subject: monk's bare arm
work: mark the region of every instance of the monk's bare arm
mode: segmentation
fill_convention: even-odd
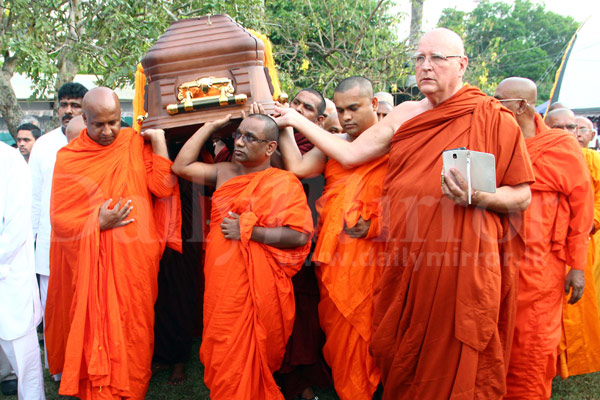
[[[223,119],[213,122],[204,125],[199,129],[189,138],[181,149],[174,162],[171,170],[177,175],[187,180],[195,182],[203,185],[216,186],[219,164],[210,164],[197,161],[201,148],[215,131],[229,121],[230,114]]]
[[[283,249],[300,247],[305,245],[310,237],[307,234],[297,231],[286,226],[276,227],[265,227],[253,226],[250,239],[254,241],[266,244],[274,247]],[[222,233],[226,239],[235,240],[240,240],[241,236],[239,221],[239,215],[230,211],[229,216],[224,219],[220,226]]]
[[[300,247],[305,245],[308,240],[308,235],[285,226],[281,227],[268,228],[255,226],[252,231],[251,240],[266,244],[274,247],[283,249]]]
[[[418,102],[407,102],[398,106],[384,119],[364,132],[353,142],[349,142],[326,131],[309,121],[294,110],[290,109],[276,108],[282,115],[276,120],[280,126],[291,126],[298,130],[327,156],[337,160],[346,168],[352,168],[379,157],[389,152],[393,135],[403,122],[422,112]]]
[[[281,130],[279,140],[279,147],[285,169],[291,172],[299,178],[313,177],[321,174],[324,170],[327,159],[325,155],[316,147],[302,155],[297,145],[291,128],[286,128]]]

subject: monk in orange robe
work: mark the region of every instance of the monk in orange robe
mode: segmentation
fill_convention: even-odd
[[[153,347],[154,302],[156,298],[158,263],[166,242],[177,249],[181,244],[178,238],[180,219],[174,205],[178,204],[176,178],[171,172],[163,130],[148,130],[141,136],[131,129],[120,129],[120,105],[116,94],[108,88],[94,88],[83,99],[83,115],[87,128],[57,155],[51,201],[52,234],[50,267],[55,274],[49,285],[47,345],[52,373],[63,372],[59,393],[84,399],[144,399],[151,374],[150,369]],[[67,324],[64,320],[52,321],[54,317],[61,318],[61,312],[71,316]]]
[[[196,161],[200,149],[213,132],[225,124],[230,117],[202,126],[183,146],[173,165],[173,171],[184,178],[202,184],[216,187],[212,200],[211,222],[205,261],[205,281],[204,326],[200,357],[205,367],[205,383],[210,390],[211,399],[284,399],[273,377],[273,372],[279,369],[284,356],[286,344],[293,328],[295,308],[291,278],[301,267],[309,251],[312,232],[312,218],[301,183],[290,172],[270,167],[270,157],[277,148],[278,128],[271,117],[261,114],[252,114],[243,120],[236,132],[232,162],[206,164]]]
[[[497,102],[470,85],[463,86],[462,77],[468,65],[462,41],[456,33],[443,28],[437,28],[423,35],[414,58],[417,82],[425,100],[401,103],[383,119],[350,143],[335,137],[311,132],[304,122],[289,110],[276,109],[283,115],[277,119],[279,126],[294,126],[326,154],[348,168],[390,153],[383,194],[388,212],[383,219],[389,223],[387,238],[388,258],[374,296],[373,334],[370,348],[382,375],[383,399],[500,399],[505,391],[505,379],[514,323],[518,251],[524,248],[513,227],[530,201],[529,183],[533,181],[533,175],[523,139],[510,113]],[[473,192],[470,199],[466,179],[456,170],[450,169],[441,182],[442,151],[459,147],[491,153],[495,156],[496,180],[498,187],[495,193]]]
[[[582,297],[577,303],[572,305],[567,303],[568,297],[563,295],[562,334],[558,352],[558,371],[561,378],[565,379],[570,376],[600,371],[600,318],[597,299],[599,286],[595,277],[598,261],[597,253],[600,239],[600,179],[600,154],[594,150],[587,148],[588,143],[592,140],[595,134],[593,124],[589,119],[582,117],[574,117],[573,112],[565,108],[562,112],[549,114],[548,123],[560,123],[563,118],[568,126],[576,125],[575,136],[581,146],[594,191],[594,221],[589,241],[585,271],[585,289]]]
[[[314,176],[323,172],[326,182],[323,195],[316,204],[319,215],[319,233],[313,258],[317,265],[316,271],[320,289],[319,320],[327,339],[322,352],[332,371],[334,386],[340,399],[371,399],[380,381],[380,374],[369,351],[373,313],[373,291],[379,280],[384,251],[384,241],[380,239],[381,225],[381,193],[388,157],[386,156],[357,168],[346,169],[335,160],[329,159],[318,149],[313,149],[301,156],[289,133],[284,133],[281,141],[282,155],[286,168],[301,178]],[[352,77],[341,80],[334,92],[334,98],[340,121],[345,133],[339,136],[350,142],[377,122],[377,104],[370,81],[361,77]],[[312,125],[312,129],[324,131],[316,125]]]
[[[519,230],[526,243],[526,251],[519,267],[519,285],[516,323],[507,381],[507,393],[504,399],[549,399],[551,395],[552,380],[556,373],[557,351],[560,342],[563,292],[573,290],[569,303],[575,304],[582,296],[589,234],[592,224],[593,202],[591,185],[582,154],[574,137],[561,129],[549,129],[534,109],[538,93],[535,83],[526,78],[507,78],[498,85],[495,97],[513,112],[525,139],[533,167],[536,181],[531,185],[532,199],[530,206],[524,215],[524,226]],[[567,275],[567,263],[571,268]]]

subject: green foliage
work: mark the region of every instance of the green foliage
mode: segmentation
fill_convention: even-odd
[[[553,80],[566,46],[578,27],[578,23],[570,17],[565,17],[546,10],[542,4],[534,4],[527,0],[516,0],[514,4],[498,2],[482,1],[470,14],[452,9],[444,9],[437,26],[446,27],[455,31],[465,38],[466,51],[470,58],[470,65],[466,76],[466,80],[481,87],[487,93],[492,94],[500,81],[506,77],[517,76],[529,78],[538,84],[538,101],[543,102],[549,98]]]

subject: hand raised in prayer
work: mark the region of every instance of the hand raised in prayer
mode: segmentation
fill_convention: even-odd
[[[565,282],[565,294],[568,295],[571,288],[572,288],[572,293],[569,299],[568,304],[574,304],[578,302],[582,296],[584,291],[585,281],[584,271],[575,269],[572,268],[568,273]]]
[[[240,240],[241,235],[240,232],[239,219],[239,215],[230,211],[229,214],[230,218],[224,218],[224,219],[220,226],[223,234],[226,239],[236,240]]]
[[[468,185],[466,181],[459,171],[451,167],[447,174],[442,174],[441,184],[441,188],[443,195],[461,206],[466,207],[469,205],[468,198]],[[474,190],[472,193],[472,201],[474,196],[475,192]]]
[[[353,238],[362,238],[366,237],[370,228],[371,222],[370,220],[365,221],[361,216],[358,220],[356,225],[350,228],[345,224],[344,231],[347,235]]]
[[[134,221],[134,219],[126,219],[133,208],[131,205],[131,200],[128,200],[121,209],[121,200],[111,209],[108,208],[113,199],[108,199],[101,207],[99,211],[99,222],[100,230],[102,231],[127,225]]]

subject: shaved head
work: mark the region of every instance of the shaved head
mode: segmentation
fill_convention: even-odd
[[[420,47],[423,42],[436,42],[440,47],[443,54],[464,55],[465,53],[463,39],[456,33],[446,28],[436,28],[422,35],[419,45]]]
[[[327,98],[325,100],[326,106],[325,110],[325,114],[328,116],[334,113],[336,113],[336,108],[335,103],[331,100]]]
[[[249,114],[247,118],[260,120],[264,124],[263,128],[263,132],[265,136],[265,139],[273,141],[278,141],[279,135],[279,128],[277,124],[272,117],[264,114],[257,113],[253,114]]]
[[[87,92],[83,99],[83,116],[87,129],[87,133],[90,138],[97,143],[104,146],[112,144],[117,137],[120,130],[121,112],[120,103],[118,97],[114,91],[105,87],[97,87]]]
[[[81,114],[77,116],[72,118],[69,122],[66,129],[65,134],[67,138],[68,142],[70,142],[79,136],[82,130],[86,128],[85,123]]]
[[[562,129],[570,132],[575,133],[577,126],[575,123],[575,117],[574,113],[570,110],[565,108],[561,108],[550,111],[546,116],[545,119],[546,124],[551,128]]]
[[[535,106],[537,99],[537,87],[535,83],[529,79],[518,77],[512,77],[502,80],[497,88],[496,93],[502,92],[502,98],[499,98],[500,100],[513,98],[526,100],[530,105]]]
[[[357,87],[359,88],[359,95],[362,97],[368,97],[369,99],[373,98],[373,89],[372,84],[370,80],[364,77],[358,76],[353,76],[346,78],[339,83],[335,89],[333,93],[344,93]]]
[[[548,108],[548,112],[559,109],[568,109],[568,107],[562,103],[558,102],[551,104]]]
[[[585,148],[588,147],[589,142],[593,140],[596,136],[596,132],[594,128],[594,125],[592,121],[585,117],[576,117],[575,120],[576,126],[577,124],[576,138],[581,146]]]
[[[373,95],[379,100],[380,104],[381,102],[385,102],[391,105],[392,107],[394,104],[394,99],[393,95],[387,92],[378,92]]]

